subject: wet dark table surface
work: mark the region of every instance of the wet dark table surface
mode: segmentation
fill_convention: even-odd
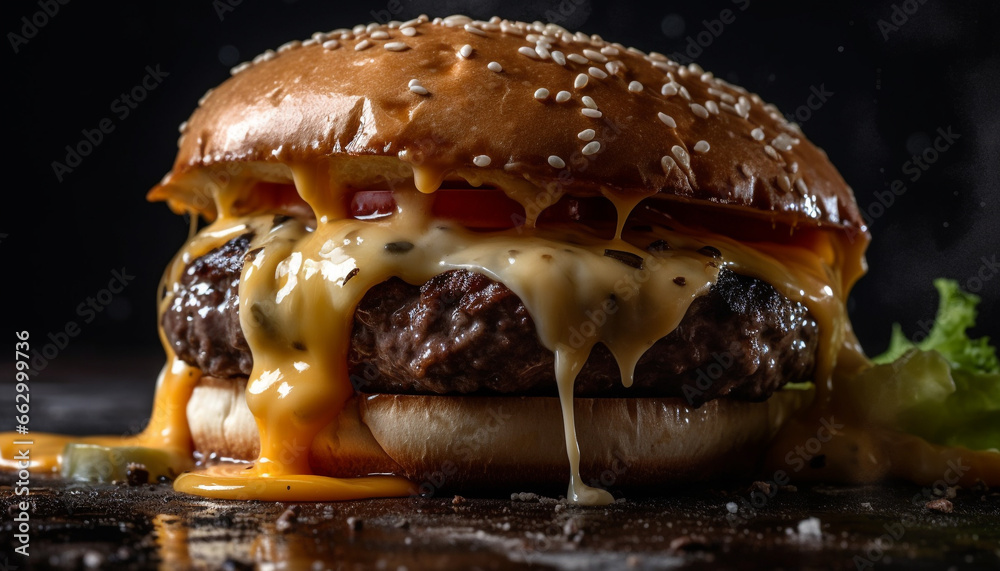
[[[860,487],[799,485],[777,489],[754,488],[750,482],[700,486],[671,486],[656,496],[625,492],[616,504],[603,508],[577,508],[548,497],[527,494],[455,497],[411,498],[292,505],[266,502],[222,502],[174,493],[169,485],[89,485],[32,476],[30,497],[30,558],[13,553],[15,502],[25,499],[12,494],[12,474],[0,474],[0,546],[0,568],[325,569],[507,569],[511,568],[594,569],[808,568],[813,569],[1000,569],[1000,490],[976,489],[938,490],[952,496],[950,514],[925,507],[933,491],[906,484]],[[33,388],[32,402],[48,401],[31,421],[36,429],[126,432],[148,414],[148,390],[89,389],[85,384],[43,387],[40,383]],[[65,416],[70,409],[94,411],[96,407],[114,416]]]

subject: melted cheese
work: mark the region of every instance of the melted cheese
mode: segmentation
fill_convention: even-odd
[[[394,192],[399,212],[384,219],[361,221],[346,217],[346,189],[332,177],[326,164],[292,168],[296,189],[317,215],[314,229],[293,218],[276,225],[272,216],[234,216],[233,205],[250,185],[239,179],[215,195],[220,219],[190,238],[164,275],[161,311],[165,311],[188,263],[245,232],[254,234],[240,281],[240,320],[255,361],[245,395],[260,435],[260,456],[250,465],[214,465],[181,475],[174,484],[178,490],[218,498],[304,501],[413,494],[411,482],[393,475],[340,479],[312,475],[308,454],[314,440],[332,424],[353,392],[346,367],[354,308],[370,288],[394,276],[418,285],[447,270],[464,269],[478,272],[506,285],[521,299],[533,319],[541,343],[555,354],[555,374],[562,406],[570,501],[590,505],[610,503],[610,493],[584,485],[579,472],[580,453],[572,404],[574,382],[595,344],[604,343],[618,361],[624,385],[631,385],[635,363],[650,346],[676,328],[692,302],[712,288],[721,265],[772,284],[782,294],[807,306],[821,333],[816,382],[820,390],[813,409],[784,427],[773,450],[779,450],[801,435],[803,424],[828,412],[836,374],[848,374],[868,365],[849,326],[844,301],[847,292],[864,270],[861,253],[866,242],[847,243],[832,232],[817,232],[809,244],[746,243],[691,228],[657,229],[641,237],[646,240],[666,239],[672,248],[652,254],[621,238],[624,222],[641,197],[623,200],[609,194],[619,215],[614,239],[596,239],[590,230],[573,226],[534,228],[541,195],[555,202],[559,190],[540,191],[528,183],[504,190],[526,208],[527,226],[502,232],[479,233],[431,216],[432,194],[443,181],[443,174],[431,168],[414,168],[414,185]],[[190,461],[191,441],[184,410],[199,373],[171,357],[159,381],[152,422],[134,441],[177,451],[180,466]],[[892,457],[891,469],[873,472],[874,477],[909,470],[930,474],[949,453],[917,439],[871,432],[862,420],[850,431],[854,457],[842,459],[857,465],[858,447],[877,433],[881,445],[865,447],[877,458]],[[44,437],[33,453],[34,466],[55,470],[66,442],[122,443],[121,439]],[[983,479],[996,482],[1000,471],[992,457],[970,452]],[[708,244],[722,253],[717,261],[697,251]],[[12,451],[5,446],[2,464],[11,468]]]
[[[76,443],[115,447],[136,446],[154,448],[167,451],[171,459],[170,465],[178,472],[187,468],[192,464],[191,438],[185,410],[186,405],[200,376],[200,371],[169,355],[167,364],[159,375],[151,420],[143,432],[133,436],[68,436],[44,433],[33,433],[27,437],[18,437],[9,433],[0,435],[0,468],[17,469],[16,452],[27,447],[13,444],[15,440],[31,440],[29,469],[58,473],[62,464],[64,450],[67,444]]]
[[[217,240],[253,229],[255,236],[241,279],[241,321],[255,359],[246,401],[257,422],[261,441],[261,455],[250,469],[220,468],[184,475],[175,483],[178,489],[215,497],[285,499],[306,497],[332,499],[408,492],[397,480],[382,479],[363,489],[348,489],[349,481],[309,476],[308,452],[313,438],[333,421],[353,391],[347,377],[346,358],[354,308],[369,288],[394,276],[417,285],[444,271],[467,268],[507,285],[522,301],[533,318],[541,343],[555,354],[557,384],[562,405],[569,474],[568,499],[585,504],[607,504],[613,498],[606,492],[583,485],[579,472],[579,450],[572,404],[574,381],[596,343],[605,343],[620,364],[623,382],[630,386],[635,363],[650,346],[676,328],[693,300],[707,292],[716,280],[720,263],[775,284],[786,295],[807,304],[822,324],[825,376],[832,368],[839,321],[844,318],[841,291],[826,284],[841,282],[828,261],[799,246],[748,246],[726,238],[687,229],[655,231],[647,239],[666,239],[672,248],[654,255],[620,239],[620,230],[638,199],[617,202],[619,236],[611,240],[595,239],[588,231],[572,228],[522,228],[486,234],[468,231],[457,224],[431,218],[431,193],[440,182],[440,174],[418,169],[416,184],[421,192],[397,191],[398,214],[382,220],[362,221],[345,218],[343,192],[322,167],[294,169],[296,187],[318,216],[314,232],[293,219],[272,228],[271,217],[223,218],[205,232]],[[697,251],[708,244],[721,250],[719,262]],[[205,245],[193,242],[183,260],[203,253]],[[622,253],[629,263],[605,254],[608,248]],[[509,193],[516,198],[528,196],[522,190]]]

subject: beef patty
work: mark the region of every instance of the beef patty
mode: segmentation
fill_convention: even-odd
[[[521,300],[504,285],[471,271],[455,270],[439,274],[420,286],[394,278],[373,287],[362,299],[355,312],[349,359],[352,382],[358,391],[369,393],[556,395],[553,353],[541,345],[532,320]],[[632,388],[622,387],[618,365],[605,345],[596,345],[574,385],[577,396],[661,396],[686,398],[693,406],[721,396],[741,400],[764,400],[785,383],[811,380],[819,340],[817,324],[804,306],[781,295],[768,283],[723,269],[709,293],[694,300],[678,328],[654,344],[637,363]],[[252,372],[252,357],[240,326],[238,290],[241,269],[251,236],[243,235],[193,261],[186,269],[162,323],[167,337],[179,358],[215,377],[246,377]]]

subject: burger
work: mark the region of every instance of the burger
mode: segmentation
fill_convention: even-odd
[[[207,462],[223,459],[252,462],[255,477],[398,475],[424,489],[568,483],[570,500],[604,504],[612,497],[592,484],[610,471],[618,487],[746,473],[786,418],[813,397],[810,391],[782,389],[789,383],[827,384],[841,352],[855,347],[843,306],[846,293],[863,271],[867,232],[851,191],[821,150],[761,99],[698,68],[553,25],[422,17],[411,21],[320,33],[234,68],[232,78],[208,94],[182,130],[175,167],[148,197],[212,222],[189,239],[165,274],[160,314],[163,338],[176,368],[198,379],[167,377],[159,389],[181,382],[194,449]],[[228,476],[218,471],[182,476],[177,487],[204,494]]]
[[[192,217],[192,235],[164,272],[159,303],[160,335],[168,355],[149,427],[137,443],[195,459],[198,466],[175,479],[176,489],[213,497],[280,500],[343,499],[467,489],[518,490],[566,485],[569,502],[601,505],[614,499],[606,490],[752,474],[781,427],[829,404],[835,379],[867,367],[845,311],[845,297],[866,268],[863,255],[870,237],[851,190],[822,151],[762,98],[690,65],[550,24],[423,17],[338,30],[285,44],[233,69],[231,78],[205,96],[182,130],[174,168],[148,196]]]

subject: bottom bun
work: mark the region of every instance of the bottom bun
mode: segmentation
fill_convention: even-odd
[[[559,399],[552,397],[478,397],[366,394],[350,400],[341,415],[312,442],[309,459],[316,474],[344,477],[383,473],[401,474],[420,484],[423,492],[457,488],[506,488],[522,485],[566,484],[568,466]],[[760,403],[715,399],[695,409],[677,398],[576,398],[574,404],[581,455],[581,475],[587,484],[616,488],[754,475],[767,444],[789,416],[811,400],[813,391],[785,390]],[[246,382],[203,377],[186,407],[196,450],[206,457],[252,460],[260,449],[256,425],[244,398]],[[289,441],[290,453],[309,444]]]

